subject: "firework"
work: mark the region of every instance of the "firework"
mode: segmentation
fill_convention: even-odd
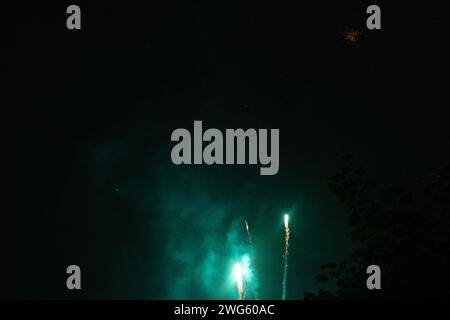
[[[248,220],[244,220],[244,222],[245,224],[248,237],[250,246],[252,246],[252,239],[250,231],[249,225],[247,221]]]
[[[288,263],[289,243],[290,232],[289,225],[289,215],[285,213],[284,217],[285,233],[285,249],[283,258],[284,266],[283,276],[282,287],[282,299],[286,301],[286,285],[287,279]]]
[[[245,293],[249,292],[255,300],[259,300],[258,289],[258,278],[254,261],[255,260],[255,256],[253,242],[249,224],[247,220],[243,219],[245,226],[248,239],[249,246],[250,248],[249,255],[244,256],[242,260],[242,264],[244,269],[244,284],[247,284],[251,279],[251,283],[249,287],[245,286]]]
[[[243,272],[242,267],[240,263],[235,263],[234,267],[233,272],[237,287],[239,300],[244,300],[244,293],[245,295],[244,289]]]
[[[348,30],[343,33],[345,41],[348,43],[346,44],[356,47],[358,47],[358,43],[362,33],[356,30]]]

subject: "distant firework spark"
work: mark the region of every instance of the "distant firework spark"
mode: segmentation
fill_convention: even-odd
[[[356,30],[348,30],[343,33],[345,41],[349,44],[349,45],[357,47],[358,45],[359,40],[361,36],[361,32],[360,32]]]

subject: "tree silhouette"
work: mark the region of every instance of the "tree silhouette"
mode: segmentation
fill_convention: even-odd
[[[450,275],[448,271],[450,267],[450,159],[442,166],[433,172],[416,186],[409,186],[409,191],[402,187],[385,187],[376,179],[367,176],[364,170],[352,168],[350,155],[345,156],[346,166],[329,179],[329,188],[343,203],[348,214],[352,240],[356,248],[348,258],[337,263],[329,263],[321,266],[321,273],[315,278],[320,282],[335,281],[337,291],[331,292],[321,290],[316,293],[305,293],[305,299],[325,299],[336,298],[340,299],[449,297]],[[366,284],[367,277],[366,268],[374,264],[381,267],[381,290],[368,290]]]

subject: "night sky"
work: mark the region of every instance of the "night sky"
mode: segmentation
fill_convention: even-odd
[[[291,231],[288,282],[288,299],[303,299],[305,293],[333,286],[315,281],[321,264],[345,258],[353,249],[343,204],[330,192],[327,180],[341,168],[343,154],[351,153],[359,166],[390,183],[402,182],[411,186],[448,156],[450,137],[449,85],[450,27],[448,20],[448,6],[409,2],[392,4],[358,1],[316,1],[293,6],[277,3],[238,6],[225,3],[165,5],[124,2],[82,3],[82,30],[69,32],[66,27],[68,1],[55,4],[35,4],[11,7],[2,77],[8,84],[1,104],[8,140],[4,156],[12,161],[5,169],[14,176],[7,186],[13,193],[2,211],[0,223],[2,298],[236,299],[236,290],[229,278],[232,263],[248,245],[243,220],[248,220],[253,237],[258,299],[280,299],[284,237],[283,212],[291,212]],[[280,169],[276,176],[260,176],[259,165],[174,166],[170,159],[172,131],[180,127],[192,131],[194,120],[202,120],[204,128],[280,128]],[[67,265],[78,264],[82,271],[82,291],[70,291],[65,287]],[[379,3],[382,13],[382,30],[366,29],[367,5]],[[345,38],[349,30],[359,33],[355,43]]]

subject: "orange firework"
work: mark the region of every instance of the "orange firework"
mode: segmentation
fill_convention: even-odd
[[[344,32],[344,38],[346,42],[350,45],[358,47],[358,42],[361,35],[361,32],[360,32],[356,30],[348,30]]]

